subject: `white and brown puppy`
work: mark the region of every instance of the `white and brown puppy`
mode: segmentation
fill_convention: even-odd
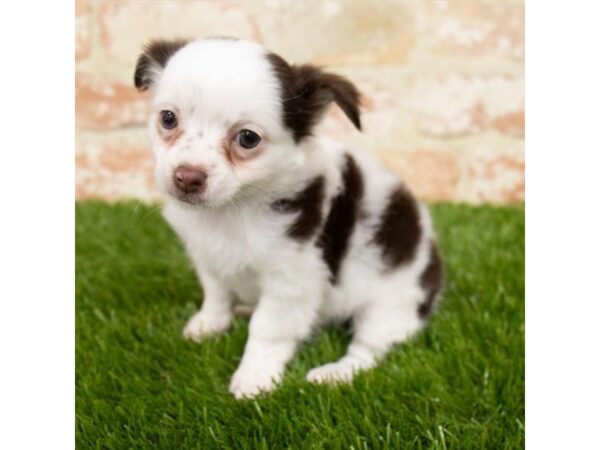
[[[229,329],[235,301],[255,306],[243,357],[230,383],[230,390],[238,399],[274,389],[299,344],[319,323],[352,319],[353,337],[346,355],[339,360],[310,370],[306,377],[313,382],[350,380],[356,371],[371,368],[396,343],[403,342],[423,326],[441,286],[442,269],[428,210],[416,201],[399,179],[383,169],[367,154],[350,150],[346,145],[315,138],[311,132],[331,102],[335,102],[355,126],[360,129],[359,94],[350,81],[310,65],[293,66],[256,43],[226,38],[214,38],[192,41],[154,41],[147,46],[138,61],[134,76],[137,89],[154,91],[148,128],[154,154],[157,185],[167,198],[163,214],[185,244],[205,291],[201,309],[189,321],[183,330],[184,337],[198,341]]]

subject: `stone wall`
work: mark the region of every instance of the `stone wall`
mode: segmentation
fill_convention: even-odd
[[[131,197],[148,200],[157,198],[152,179],[152,160],[144,129],[148,96],[135,91],[132,81],[135,62],[144,43],[153,38],[194,37],[227,35],[256,40],[292,62],[311,62],[324,65],[354,81],[365,96],[364,133],[358,133],[334,106],[321,127],[324,134],[355,142],[377,155],[390,168],[402,176],[420,198],[429,201],[454,201],[503,203],[523,201],[524,195],[524,8],[522,2],[441,1],[437,2],[355,1],[108,1],[76,1],[76,198],[117,199]]]

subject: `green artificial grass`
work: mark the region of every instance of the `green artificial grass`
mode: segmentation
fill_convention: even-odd
[[[330,387],[309,384],[304,378],[308,369],[343,356],[349,339],[343,327],[331,327],[317,332],[314,339],[304,345],[289,365],[282,387],[255,400],[236,401],[227,391],[228,382],[240,359],[247,334],[247,319],[237,318],[230,332],[199,344],[182,340],[180,331],[202,302],[201,288],[179,242],[162,219],[157,208],[129,202],[119,203],[83,202],[76,205],[76,439],[78,448],[148,449],[153,448],[363,449],[404,448],[506,449],[524,447],[524,207],[475,207],[460,205],[433,205],[432,210],[446,267],[446,286],[442,301],[428,328],[408,343],[398,347],[375,369],[357,376],[353,384]]]

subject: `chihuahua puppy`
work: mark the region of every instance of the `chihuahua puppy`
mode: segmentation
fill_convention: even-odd
[[[286,365],[298,346],[320,322],[351,320],[354,335],[344,358],[310,370],[306,376],[311,383],[349,381],[357,371],[373,367],[395,344],[406,340],[422,327],[433,306],[442,282],[442,267],[429,214],[398,178],[382,168],[367,154],[313,135],[313,131],[330,103],[335,102],[357,129],[361,128],[358,91],[349,80],[311,65],[293,65],[256,43],[228,38],[211,38],[192,41],[154,41],[147,45],[137,63],[134,78],[136,88],[153,90],[148,131],[155,159],[155,174],[158,187],[165,196],[164,216],[183,242],[204,288],[203,305],[182,330],[185,338],[199,341],[228,329],[232,322],[234,302],[254,306],[243,356],[229,386],[236,399],[272,390],[281,380]]]

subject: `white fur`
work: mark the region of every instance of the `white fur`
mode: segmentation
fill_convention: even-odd
[[[300,243],[286,236],[285,229],[296,216],[273,211],[272,201],[294,194],[316,175],[324,175],[327,190],[325,215],[332,198],[341,187],[341,167],[346,147],[331,141],[307,138],[296,144],[282,122],[279,85],[264,56],[266,51],[257,44],[242,41],[206,40],[189,44],[173,56],[162,73],[157,71],[151,115],[148,128],[155,156],[157,185],[166,195],[165,217],[183,241],[203,284],[205,296],[201,309],[184,327],[184,337],[198,341],[227,329],[231,325],[234,301],[256,306],[249,325],[249,336],[242,360],[231,381],[230,390],[237,398],[248,397],[273,389],[282,377],[286,363],[291,359],[299,343],[307,338],[317,324],[331,320],[353,319],[354,336],[346,356],[336,362],[313,369],[307,375],[308,380],[316,382],[350,380],[356,371],[371,367],[396,343],[404,341],[422,326],[416,309],[426,296],[419,284],[419,277],[427,263],[428,243],[434,237],[428,211],[420,205],[422,233],[416,256],[412,262],[393,271],[387,270],[381,259],[381,249],[369,244],[390,192],[400,181],[384,170],[364,152],[351,151],[363,175],[365,188],[362,206],[367,218],[357,223],[336,286],[329,283],[329,271],[315,242]],[[258,126],[266,135],[267,147],[260,156],[237,167],[228,163],[219,145],[231,125],[241,122]],[[203,206],[182,203],[171,195],[173,171],[180,163],[205,167],[208,174],[206,197]],[[184,135],[170,148],[166,148],[156,130],[156,116],[164,108],[177,108]]]

